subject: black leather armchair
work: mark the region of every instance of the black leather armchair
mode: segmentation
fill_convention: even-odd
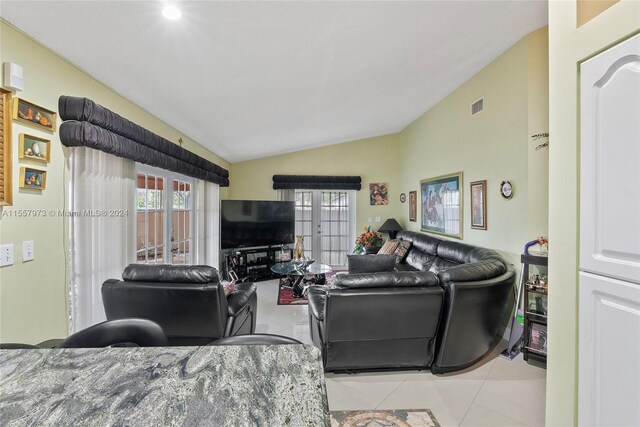
[[[252,283],[239,283],[227,298],[216,269],[208,266],[184,266],[132,264],[123,271],[123,280],[112,279],[105,281],[101,288],[105,312],[108,320],[134,317],[148,319],[158,323],[164,330],[171,345],[205,345],[219,338],[236,335],[250,334],[255,331],[257,306],[256,285]]]
[[[311,335],[314,344],[322,350],[324,366],[326,371],[350,371],[383,369],[428,368],[431,364],[435,351],[435,339],[439,322],[443,296],[443,289],[439,287],[436,275],[430,272],[385,272],[342,275],[337,277],[334,289],[323,286],[311,286],[308,292]]]

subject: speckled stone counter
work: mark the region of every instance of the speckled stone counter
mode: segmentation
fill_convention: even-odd
[[[105,426],[329,426],[328,404],[320,353],[316,348],[298,345],[242,346],[29,350],[0,350],[0,423],[5,426],[78,426],[82,425]]]

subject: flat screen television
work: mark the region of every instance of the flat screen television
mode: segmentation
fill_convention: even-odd
[[[231,200],[222,200],[221,207],[221,249],[228,249],[279,245],[293,243],[295,231],[295,202],[275,201]]]

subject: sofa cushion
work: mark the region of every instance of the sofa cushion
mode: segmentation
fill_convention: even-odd
[[[169,265],[147,264],[130,264],[123,272],[122,277],[124,281],[149,282],[182,283],[203,283],[218,282],[219,278],[217,270],[213,267],[201,265],[197,266],[187,265]]]
[[[404,271],[417,271],[417,269],[406,263],[396,263],[395,267],[395,271],[399,271],[397,272]]]
[[[405,260],[410,250],[412,245],[411,241],[405,240],[401,240],[396,250],[397,259],[396,262],[399,263],[403,263]]]
[[[393,240],[387,240],[378,252],[377,254],[379,255],[384,254],[394,254],[400,242],[400,241],[395,239]]]
[[[337,278],[335,282],[335,287],[339,289],[368,288],[395,287],[414,287],[437,286],[439,282],[437,276],[431,272],[413,271],[405,271],[403,272],[388,272],[376,273],[354,274],[342,275]]]
[[[430,268],[436,257],[433,255],[425,253],[419,250],[413,245],[404,262],[409,265],[413,268],[417,270],[425,271],[429,271]]]
[[[389,254],[387,255],[348,255],[348,269],[349,273],[364,273],[387,272],[393,271],[396,263],[396,254]]]

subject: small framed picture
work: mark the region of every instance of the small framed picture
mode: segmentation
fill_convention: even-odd
[[[52,111],[19,98],[14,98],[13,103],[12,118],[17,121],[27,123],[48,131],[55,132],[56,128],[57,114]]]
[[[474,229],[487,230],[487,221],[486,192],[487,180],[483,180],[481,181],[475,181],[470,183],[471,195],[471,228]]]
[[[19,146],[18,157],[21,159],[29,159],[46,163],[50,162],[50,151],[51,141],[45,139],[22,133],[19,136]]]
[[[46,176],[47,172],[43,170],[36,169],[25,167],[20,167],[20,188],[32,189],[37,190],[44,190],[46,186]]]
[[[370,205],[374,206],[375,205],[388,205],[388,198],[387,191],[388,187],[387,183],[369,183],[370,195]]]
[[[417,191],[410,191],[409,194],[409,220],[413,222],[417,222]]]

